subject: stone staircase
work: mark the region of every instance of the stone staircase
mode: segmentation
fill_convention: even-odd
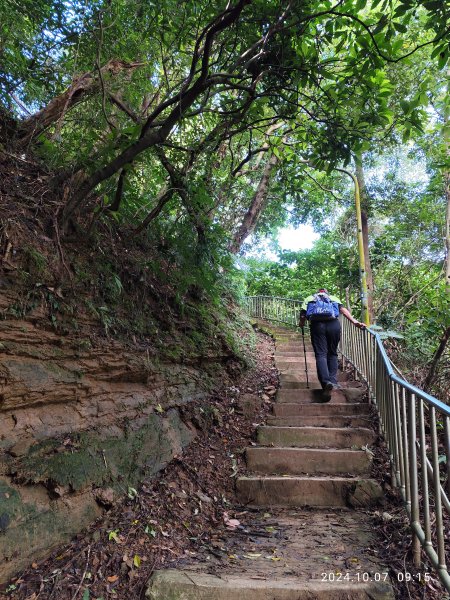
[[[247,474],[238,478],[236,488],[238,501],[244,506],[260,510],[261,526],[268,510],[277,515],[276,528],[283,532],[283,543],[278,551],[283,557],[284,571],[269,562],[270,555],[259,554],[257,559],[241,565],[219,565],[217,573],[211,573],[211,564],[194,564],[181,571],[170,570],[157,572],[150,581],[146,596],[158,600],[226,600],[234,598],[241,600],[344,600],[375,599],[386,600],[395,598],[386,570],[367,549],[373,545],[373,537],[366,511],[382,500],[382,491],[378,483],[370,477],[372,457],[369,447],[375,442],[376,434],[370,426],[369,407],[363,400],[364,390],[360,384],[341,382],[342,389],[333,391],[328,398],[321,390],[316,373],[314,356],[310,342],[306,339],[306,360],[309,384],[308,388],[305,367],[305,356],[300,336],[280,327],[270,327],[276,342],[275,362],[280,373],[280,385],[272,415],[257,431],[257,446],[246,449]]]
[[[328,507],[369,506],[380,498],[381,491],[377,483],[369,478],[371,467],[371,453],[361,448],[372,445],[376,436],[374,431],[368,427],[368,405],[349,401],[349,397],[360,400],[363,393],[362,388],[353,388],[351,394],[346,394],[346,389],[332,392],[330,400],[322,391],[316,375],[314,354],[310,341],[306,340],[306,363],[310,388],[306,387],[307,383],[303,345],[298,335],[274,329],[277,335],[275,361],[280,374],[281,386],[274,409],[274,417],[270,418],[266,426],[259,427],[257,433],[259,447],[247,449],[247,465],[252,474],[237,481],[238,498],[245,505],[271,505]]]

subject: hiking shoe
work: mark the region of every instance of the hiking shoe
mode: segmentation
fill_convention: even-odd
[[[331,392],[334,388],[334,386],[332,382],[326,382],[323,387],[324,391],[329,392]]]
[[[338,384],[333,384],[333,390],[341,390],[343,389],[341,385],[337,383]]]

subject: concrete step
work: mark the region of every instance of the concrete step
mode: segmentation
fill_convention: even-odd
[[[301,337],[301,333],[298,331],[289,331],[291,332],[283,331],[277,331],[272,330],[272,335],[277,339],[298,339]],[[305,337],[306,339],[306,334]]]
[[[302,361],[304,364],[305,357],[303,352],[292,352],[288,353],[275,353],[274,356],[275,361],[290,363],[291,362]],[[315,357],[307,357],[306,359],[308,363],[315,365]]]
[[[292,359],[285,357],[275,357],[275,364],[280,371],[286,371],[286,372],[305,369],[305,359],[302,355],[302,357],[296,357]],[[306,356],[306,365],[309,372],[316,373],[316,363],[315,359]]]
[[[303,346],[295,346],[293,347],[286,348],[282,347],[276,347],[275,352],[278,353],[278,352],[283,354],[284,355],[288,354],[293,353],[301,354],[301,356],[304,356],[305,351],[306,351],[306,355],[309,356],[314,357],[314,351],[312,347],[310,346],[306,346],[306,349],[304,352]]]
[[[318,403],[330,402],[330,396],[331,398],[331,402],[338,402],[343,403],[347,401],[347,399],[343,391],[339,390],[333,390],[330,392],[325,393],[318,382],[310,381],[310,388],[308,389],[305,381],[298,381],[289,383],[287,388],[284,383],[277,393],[276,400],[279,403],[287,402],[294,403],[294,402],[305,403],[317,402]],[[296,387],[288,387],[292,385]]]
[[[276,396],[277,402],[317,402],[322,403],[328,399],[330,394],[324,392],[317,382],[310,381],[310,388],[308,389],[305,381],[298,381],[296,382],[284,382],[278,392]],[[350,402],[352,403],[361,402],[365,393],[364,388],[343,388],[340,390],[331,390],[331,402]]]
[[[326,507],[362,507],[366,508],[377,504],[382,498],[382,491],[380,485],[375,480],[364,478],[336,477],[323,477],[291,476],[287,477],[273,476],[249,476],[238,478],[236,484],[238,500],[244,505],[257,506]]]
[[[282,383],[283,389],[307,389],[308,387],[306,380],[301,380],[298,378],[294,381],[285,381]],[[313,382],[309,381],[309,385],[311,386],[311,382],[315,387],[318,383],[318,381]],[[283,374],[281,374],[280,377],[280,381],[282,381]]]
[[[242,600],[366,600],[374,599],[379,600],[395,600],[390,582],[360,582],[357,574],[352,575],[350,582],[346,581],[331,582],[321,581],[320,577],[307,581],[303,581],[293,577],[275,578],[271,576],[252,575],[238,572],[233,574],[221,573],[217,576],[207,572],[212,566],[204,564],[204,572],[195,572],[191,570],[181,570],[169,569],[154,572],[148,584],[145,597],[154,600],[234,600],[238,598]]]
[[[266,423],[269,426],[294,427],[336,427],[340,428],[351,427],[369,427],[372,421],[369,416],[339,416],[332,414],[328,414],[324,415],[302,416],[286,416],[282,417],[268,416]]]
[[[286,354],[279,355],[275,354],[275,362],[283,362],[287,363],[300,364],[305,362],[305,356],[303,352],[301,353],[295,353],[298,354],[294,356],[291,354]],[[307,362],[315,364],[315,360],[314,356],[308,356],[307,352],[306,357]]]
[[[299,475],[304,474],[314,475],[319,474],[342,475],[370,475],[371,463],[371,455],[367,452],[361,450],[294,448],[258,448],[254,447],[246,449],[247,468],[254,473]]]
[[[360,403],[334,403],[322,404],[310,402],[306,404],[288,402],[284,403],[275,403],[272,408],[274,417],[283,417],[302,416],[306,417],[315,416],[325,416],[329,417],[334,416],[369,416],[370,408],[368,404]]]
[[[286,359],[286,361],[290,361],[292,359],[303,359],[304,361],[304,354],[303,349],[301,350],[279,351],[275,351],[274,355],[275,359]]]
[[[296,380],[295,374],[304,373],[307,368],[307,370],[309,375],[313,376],[317,376],[316,363],[311,361],[307,359],[305,369],[305,361],[288,362],[281,360],[275,360],[275,364],[277,368],[281,375],[293,375],[293,380]]]
[[[279,357],[275,359],[275,364],[278,370],[285,374],[290,373],[295,373],[298,371],[305,371],[305,359],[298,359],[294,361],[290,360],[286,360],[283,358]],[[316,373],[316,360],[314,357],[306,356],[306,363],[308,370],[312,373]]]
[[[360,448],[363,446],[373,444],[377,435],[373,430],[365,428],[332,428],[310,427],[280,427],[262,426],[257,428],[257,439],[258,443],[264,446],[286,447],[335,448]]]
[[[313,376],[317,376],[317,371],[315,362],[310,362],[307,358],[306,367],[305,366],[305,361],[293,362],[287,362],[283,361],[275,360],[275,364],[278,370],[281,375],[289,375],[293,374],[295,376],[296,374],[303,373],[307,370],[309,375]]]
[[[317,375],[316,363],[307,358],[306,363],[306,368],[304,359],[298,359],[295,361],[286,361],[282,359],[275,359],[275,364],[278,370],[282,374],[286,374],[303,372],[307,369],[309,375],[313,376]]]
[[[295,348],[303,350],[303,340],[300,338],[296,340],[284,341],[276,341],[276,348],[282,350],[280,349],[287,350],[291,350]],[[312,349],[313,347],[311,340],[305,338],[305,345],[308,350],[308,348]]]
[[[303,341],[300,337],[296,337],[288,338],[284,337],[280,338],[280,337],[275,338],[275,343],[277,347],[283,345],[301,345],[303,348]],[[307,343],[311,344],[311,341],[305,339],[305,344]]]
[[[305,364],[304,360],[295,363],[282,361],[276,361],[276,366],[280,374],[284,376],[283,380],[287,382],[293,382],[297,381],[298,377],[296,377],[297,374],[305,372]],[[307,359],[306,367],[309,375],[313,376],[317,376],[316,363]]]
[[[282,347],[277,346],[275,350],[275,354],[280,354],[284,356],[292,354],[292,353],[301,355],[303,358],[304,354],[303,346],[293,346],[288,348]],[[307,357],[315,358],[314,352],[312,348],[307,346],[306,349],[306,353]]]
[[[283,389],[302,389],[307,387],[304,380],[305,374],[300,371],[292,371],[283,369],[280,372],[279,380],[280,378],[280,383]],[[346,380],[346,376],[339,372],[337,378],[338,382],[342,382]],[[313,373],[308,373],[308,375],[311,374],[311,381],[313,376],[317,377],[317,375]]]
[[[308,375],[306,375],[305,369],[302,370],[298,370],[294,372],[289,372],[295,374],[296,378],[295,382],[284,382],[288,384],[288,390],[291,385],[295,386],[290,389],[294,389],[301,386],[295,384],[302,384],[301,387],[303,390],[304,388],[308,389],[308,383],[310,388],[312,387],[317,388],[321,385],[319,381],[316,372],[312,373],[308,371]],[[287,374],[283,371],[281,371],[281,375]],[[283,388],[284,390],[284,383]]]

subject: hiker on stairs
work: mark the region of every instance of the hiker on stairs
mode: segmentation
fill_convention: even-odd
[[[317,293],[306,298],[301,308],[299,324],[303,331],[306,320],[310,322],[310,334],[315,356],[318,378],[324,390],[328,392],[339,387],[337,381],[338,359],[337,351],[341,335],[341,326],[338,316],[342,314],[360,329],[366,326],[354,318],[337,297],[330,295],[325,288],[320,288]]]

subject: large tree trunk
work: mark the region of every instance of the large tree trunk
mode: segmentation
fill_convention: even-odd
[[[374,287],[369,248],[369,235],[368,216],[370,212],[370,198],[367,192],[362,163],[362,156],[358,155],[355,160],[356,170],[356,179],[357,177],[360,193],[361,209],[362,232],[365,261],[366,276],[368,291],[368,307],[370,322],[374,324],[373,293]]]
[[[249,208],[247,211],[239,228],[235,234],[229,248],[232,253],[237,253],[240,249],[244,241],[254,230],[267,201],[268,194],[271,176],[274,169],[278,162],[278,158],[273,153],[271,157],[267,162],[253,198]]]
[[[19,145],[23,146],[29,143],[47,128],[63,119],[66,112],[84,99],[89,95],[97,91],[100,86],[101,77],[108,75],[116,75],[122,71],[126,70],[135,69],[144,63],[127,63],[120,60],[112,59],[101,68],[99,73],[98,71],[85,73],[76,78],[70,87],[64,92],[55,98],[45,107],[20,123],[17,133],[17,141]]]

